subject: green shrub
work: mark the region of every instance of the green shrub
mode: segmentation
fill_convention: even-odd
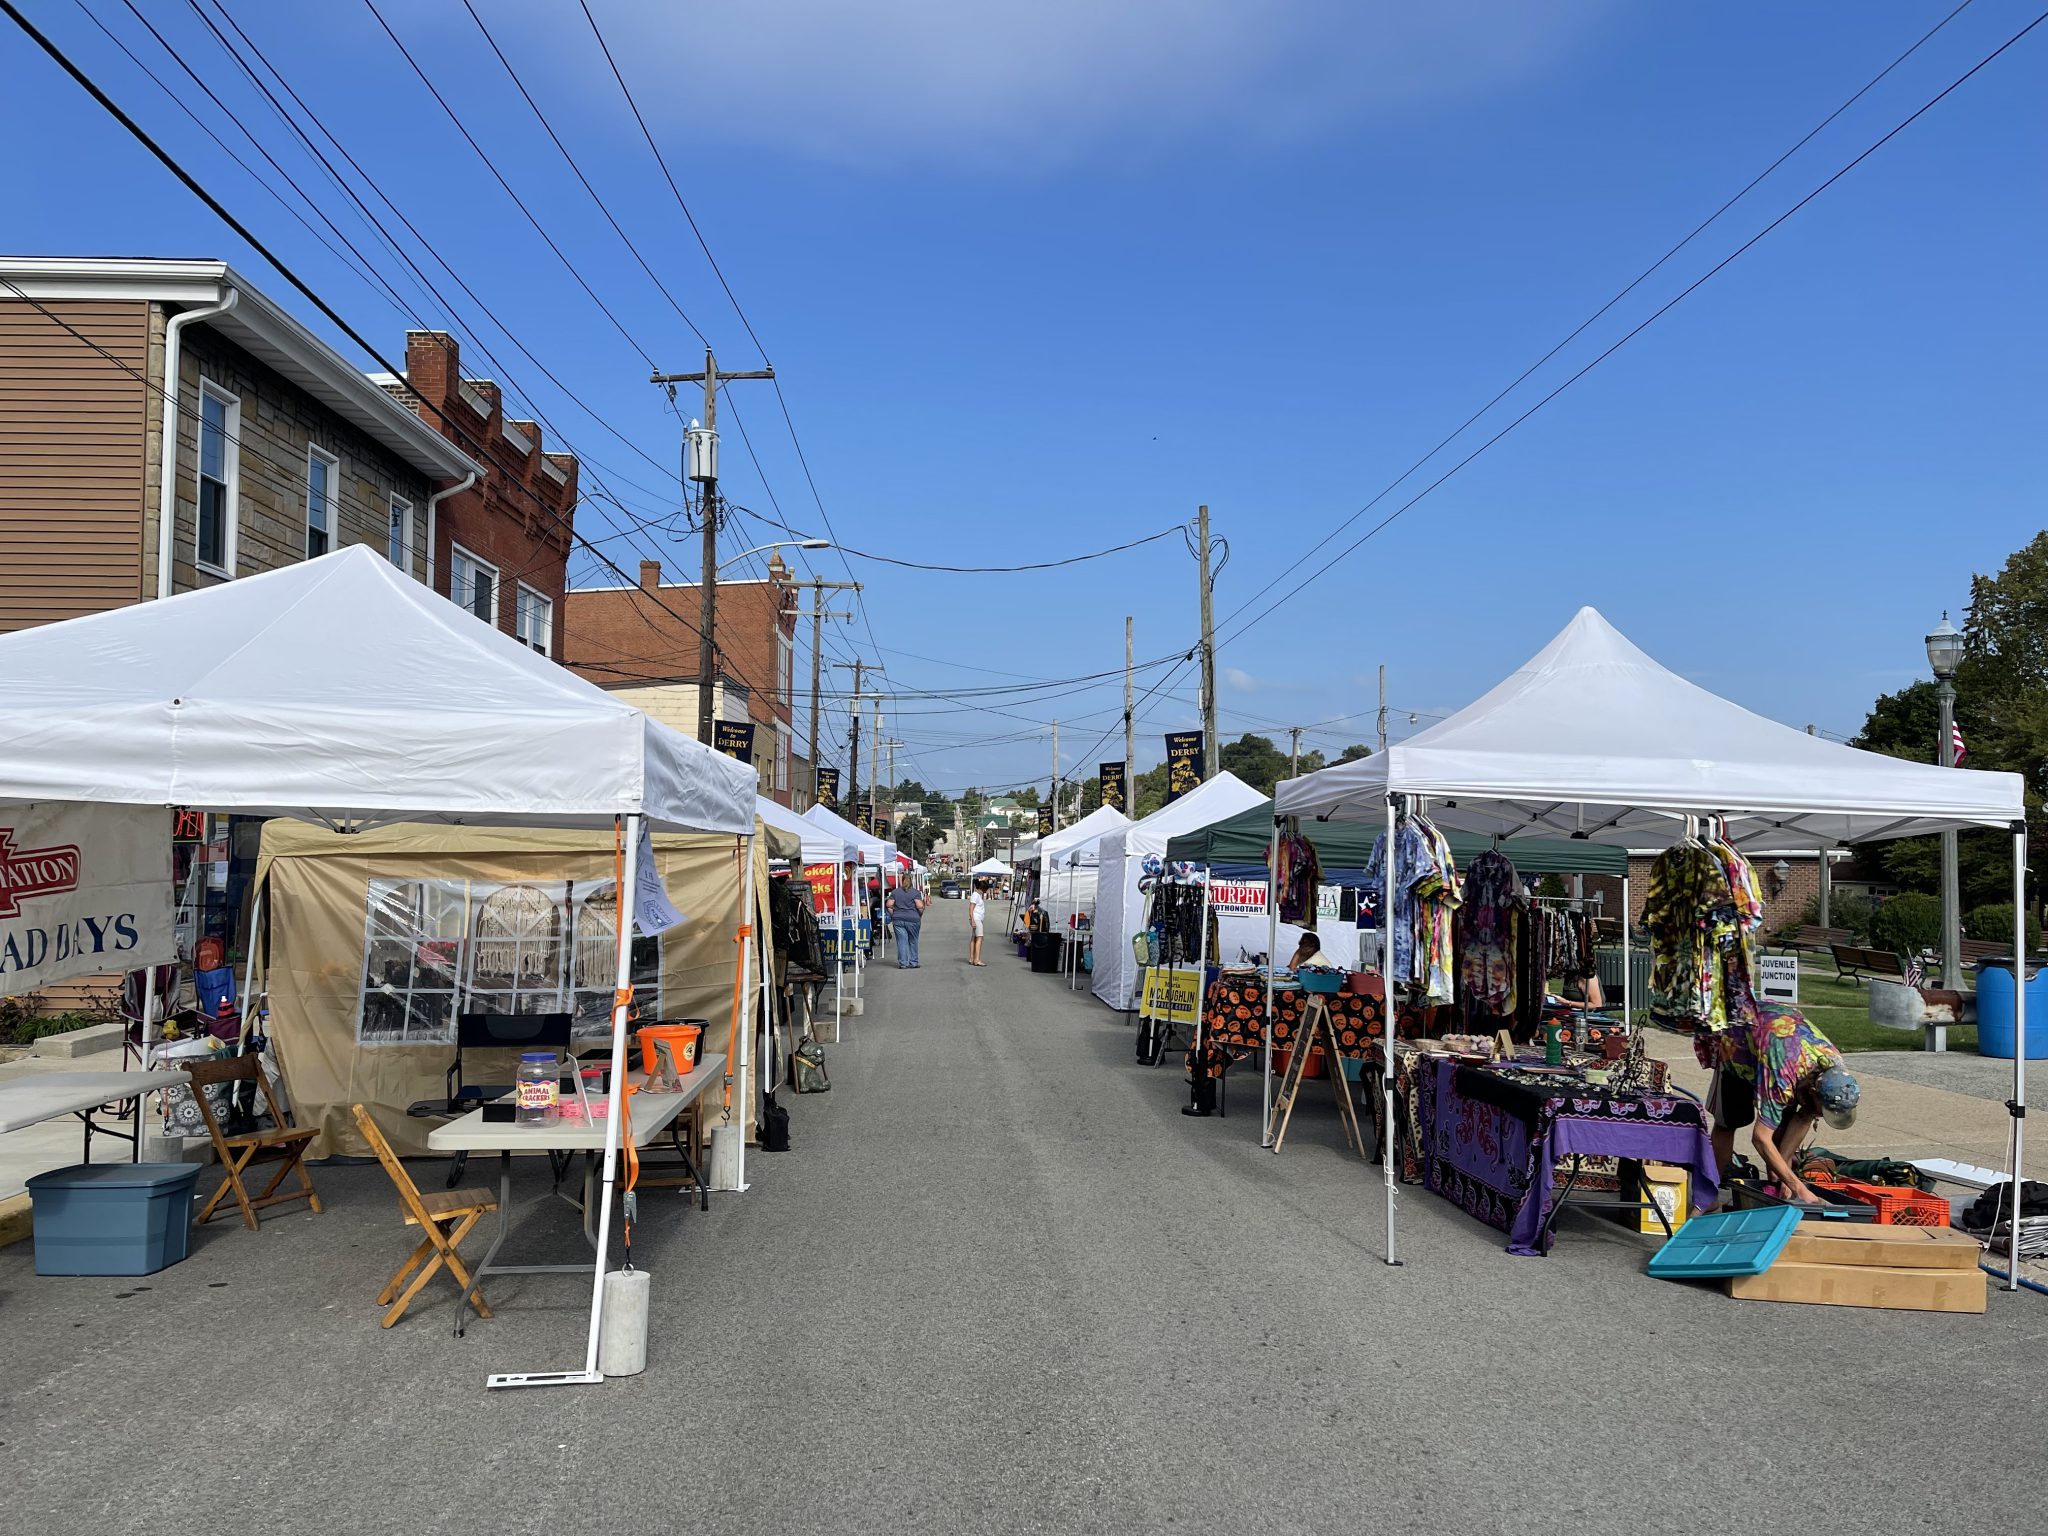
[[[1969,939],[2001,943],[2010,946],[2014,932],[2014,909],[2011,903],[1995,903],[1968,910],[1962,917],[1963,935]],[[2038,915],[2030,913],[2028,925],[2028,946],[2031,951],[2041,943],[2041,929]]]
[[[1868,939],[1870,920],[1875,910],[1874,904],[1865,898],[1834,895],[1831,901],[1827,926],[1848,931],[1855,942],[1861,943]],[[1778,931],[1783,935],[1800,926],[1820,926],[1819,903],[1817,896],[1808,902],[1798,916],[1785,922]]]
[[[1893,897],[1877,908],[1869,922],[1870,945],[1907,957],[1940,945],[1942,911],[1939,899],[1932,896],[1908,893]]]

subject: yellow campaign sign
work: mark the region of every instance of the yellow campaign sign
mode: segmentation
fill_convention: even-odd
[[[1142,1016],[1192,1027],[1197,1024],[1201,992],[1201,975],[1196,970],[1151,968],[1146,971],[1140,1009]]]

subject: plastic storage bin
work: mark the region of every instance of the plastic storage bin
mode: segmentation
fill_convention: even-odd
[[[1977,992],[1979,1055],[2012,1060],[2016,1052],[2016,999],[2015,964],[2012,956],[1995,956],[1979,962]],[[2039,956],[2029,957],[2030,973],[2027,980],[2027,1059],[2048,1059],[2048,964]]]
[[[201,1169],[196,1163],[111,1163],[76,1165],[39,1174],[26,1181],[32,1200],[36,1273],[47,1276],[137,1276],[155,1273],[187,1257],[194,1187]]]

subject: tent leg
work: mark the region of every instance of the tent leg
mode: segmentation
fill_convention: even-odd
[[[2026,914],[2027,834],[2025,822],[2018,822],[2013,829],[2013,884],[2015,915],[2015,1035],[2013,1097],[2007,1107],[2011,1116],[2010,1186],[2014,1203],[2005,1277],[2007,1291],[2016,1291],[2021,1285],[2017,1250],[2023,1181],[2027,1042],[2026,1004],[2028,987]]]
[[[745,1170],[746,1146],[744,1123],[753,1088],[753,1028],[745,1016],[749,1003],[751,963],[755,925],[755,880],[753,836],[749,834],[741,839],[742,855],[745,861],[738,939],[737,974],[733,1003],[734,1017],[731,1036],[738,1060],[737,1082],[742,1100],[737,1135],[736,1174],[733,1190],[742,1193],[747,1187]],[[732,1093],[728,1087],[725,1113],[730,1117]],[[726,1069],[730,1077],[735,1067],[729,1057]]]
[[[1630,932],[1631,907],[1629,878],[1624,865],[1621,887],[1621,922],[1622,990],[1625,1033],[1634,1030],[1633,1014],[1632,975]]]
[[[1397,1266],[1400,1262],[1395,1255],[1395,1206],[1397,1175],[1394,1138],[1395,1091],[1395,1059],[1394,1044],[1398,1019],[1398,992],[1394,963],[1395,952],[1397,819],[1395,795],[1387,796],[1381,919],[1381,965],[1383,984],[1382,1142],[1386,1265]]]
[[[587,1340],[585,1375],[591,1379],[602,1379],[597,1375],[601,1318],[613,1200],[623,1127],[624,1069],[627,1062],[626,1037],[631,995],[631,953],[644,816],[636,814],[623,817],[620,825],[624,848],[622,877],[616,907],[618,926],[607,1113],[591,1304]]]
[[[1201,1071],[1202,1050],[1205,1040],[1207,944],[1209,920],[1210,886],[1210,869],[1204,864],[1202,872],[1202,898],[1195,986],[1196,992],[1194,1029],[1193,1034],[1196,1059],[1196,1071]]]
[[[1277,964],[1277,862],[1281,824],[1276,816],[1270,844],[1267,872],[1269,925],[1262,1052],[1262,1096],[1261,1147],[1271,1147],[1273,1143],[1272,1120],[1273,1107],[1272,1058],[1272,1028],[1274,1005],[1274,971]]]
[[[138,1069],[148,1071],[152,1028],[156,997],[155,986],[155,963],[145,965],[145,983],[142,999],[142,1014],[138,1027]],[[144,1122],[144,1094],[138,1092],[134,1101],[135,1106],[132,1125],[131,1162],[140,1163]],[[124,1042],[122,1064],[124,1072],[129,1062]],[[88,1119],[87,1154],[89,1159],[90,1137],[90,1123]]]

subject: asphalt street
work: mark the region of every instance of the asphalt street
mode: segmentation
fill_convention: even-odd
[[[922,970],[873,969],[867,1014],[830,1053],[831,1093],[792,1098],[793,1150],[751,1159],[752,1187],[699,1212],[673,1193],[645,1196],[633,1254],[654,1282],[650,1369],[600,1386],[486,1394],[486,1373],[580,1365],[588,1284],[573,1277],[517,1277],[492,1287],[498,1316],[452,1338],[454,1287],[438,1283],[396,1329],[380,1331],[374,1294],[410,1245],[384,1175],[372,1165],[318,1170],[329,1211],[206,1228],[187,1263],[140,1281],[36,1279],[27,1245],[0,1250],[2,1530],[451,1532],[1488,1531],[1973,1532],[2024,1525],[2044,1447],[2038,1381],[2048,1358],[2048,1296],[1995,1293],[1983,1318],[1774,1306],[1645,1277],[1651,1240],[1575,1212],[1549,1259],[1509,1257],[1502,1237],[1417,1189],[1401,1194],[1401,1268],[1382,1264],[1379,1175],[1346,1152],[1327,1098],[1307,1099],[1280,1157],[1258,1147],[1256,1076],[1233,1083],[1228,1119],[1189,1120],[1179,1065],[1138,1067],[1123,1020],[992,943],[986,969],[966,968],[962,905],[937,902],[926,924]],[[526,1169],[517,1238],[528,1257],[576,1255],[576,1219]]]

